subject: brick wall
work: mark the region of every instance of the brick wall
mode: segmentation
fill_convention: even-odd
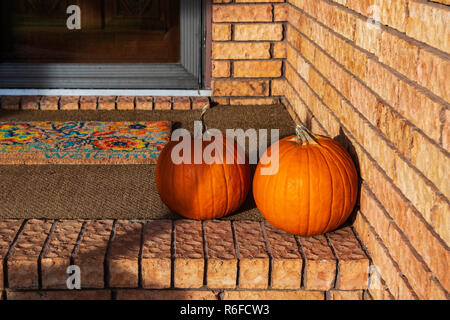
[[[280,100],[272,93],[272,86],[273,80],[281,77],[285,55],[284,30],[284,22],[286,18],[286,8],[283,0],[213,0],[212,13],[212,84],[214,100],[220,103],[237,105],[246,104],[271,104],[276,103]]]
[[[313,131],[336,137],[345,142],[359,166],[362,182],[359,213],[355,217],[354,226],[381,274],[385,288],[396,298],[405,299],[449,298],[450,280],[448,269],[450,263],[449,246],[449,209],[450,188],[448,176],[450,164],[449,158],[450,84],[447,77],[450,72],[450,9],[447,0],[433,2],[418,0],[313,0],[289,0],[287,5],[285,78],[273,80],[271,84],[271,95],[284,95],[286,102],[300,120],[311,124]],[[378,297],[381,290],[372,289],[372,297]]]

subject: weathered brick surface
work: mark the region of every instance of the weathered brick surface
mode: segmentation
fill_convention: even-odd
[[[21,220],[0,220],[0,290],[4,289],[4,273],[3,269],[4,261],[12,245],[18,231],[19,231],[20,227],[24,222]]]
[[[101,110],[115,110],[116,108],[116,97],[108,96],[100,96],[98,99],[98,109]]]
[[[119,96],[117,99],[117,109],[120,110],[134,110],[135,106],[135,97],[127,96]]]
[[[214,22],[267,22],[272,21],[272,5],[268,4],[262,4],[244,5],[240,4],[234,5],[214,5],[213,7],[212,18]]]
[[[216,292],[207,290],[189,290],[178,289],[174,290],[117,290],[117,300],[218,300],[218,295]]]
[[[176,110],[187,110],[191,109],[191,102],[189,97],[174,97],[173,100],[173,109]]]
[[[256,42],[214,42],[212,46],[212,55],[213,59],[266,59],[270,58],[270,43]]]
[[[1,109],[6,110],[19,110],[20,104],[20,100],[21,100],[20,96],[2,96],[1,99]]]
[[[328,290],[334,287],[334,285],[336,274],[336,261],[330,247],[327,242],[327,239],[323,236],[315,236],[313,237],[300,237],[298,238],[301,245],[301,249],[304,255],[305,261],[305,268],[303,277],[304,281],[303,286],[304,284],[305,289],[324,290]]]
[[[57,222],[49,242],[42,255],[41,264],[42,286],[43,289],[66,289],[67,287],[66,281],[69,276],[66,272],[68,267],[71,265],[71,259],[83,222],[76,220],[66,220]]]
[[[148,221],[145,227],[144,240],[142,252],[142,284],[143,288],[169,288],[171,285],[171,250],[172,228],[172,221],[168,220],[155,220],[153,221]]]
[[[275,289],[300,289],[302,268],[303,263],[295,237],[289,234],[277,229],[266,222],[264,226],[269,245],[271,258],[272,258],[271,283],[271,287]]]
[[[201,109],[208,105],[209,108],[210,102],[209,98],[205,97],[193,97],[191,98],[192,102],[192,109]]]
[[[332,290],[328,292],[328,296],[327,298],[331,300],[363,300],[363,291],[361,290],[348,291],[340,290]]]
[[[138,287],[139,281],[139,256],[141,244],[142,227],[142,223],[125,220],[119,220],[116,225],[114,237],[111,245],[111,249],[108,264],[109,262],[109,284],[111,287],[124,288],[134,288]]]
[[[239,287],[247,289],[264,289],[268,288],[269,256],[267,252],[262,230],[259,222],[243,221],[233,222],[235,232],[239,257]]]
[[[197,221],[181,220],[175,221],[175,247],[174,286],[177,288],[199,288],[203,286],[204,264],[205,266],[204,256],[203,239],[201,222]]]
[[[238,61],[234,62],[234,77],[239,78],[252,78],[269,77],[273,78],[280,77],[282,72],[282,62],[274,60],[275,61]]]
[[[368,258],[362,249],[351,228],[348,227],[326,234],[331,244],[338,261],[338,267],[339,271],[337,277],[336,284],[336,288],[342,290],[354,290],[367,288],[369,262]]]
[[[33,219],[28,221],[16,243],[14,249],[10,255],[7,262],[8,274],[8,280],[9,288],[16,289],[38,289],[39,285],[38,280],[38,269],[39,257],[42,251],[45,242],[50,232],[53,222],[44,220],[37,220]]]
[[[43,110],[58,110],[59,106],[60,97],[56,96],[43,96],[40,102],[40,109]]]
[[[23,96],[21,100],[21,109],[24,110],[39,110],[41,97],[39,96]]]
[[[278,41],[282,40],[283,36],[283,24],[254,24],[236,24],[234,30],[234,41]]]
[[[96,110],[97,108],[98,97],[94,96],[84,96],[80,98],[80,110]]]
[[[394,298],[441,298],[449,285],[448,278],[440,266],[446,265],[448,234],[443,225],[448,229],[448,184],[445,178],[448,155],[445,140],[445,106],[450,102],[448,83],[445,76],[449,71],[447,25],[444,21],[449,11],[442,5],[420,0],[384,1],[359,1],[355,0],[337,1],[289,1],[287,6],[285,77],[288,85],[273,81],[271,91],[284,96],[302,121],[311,122],[313,129],[333,136],[345,134],[351,142],[354,156],[358,159],[361,177],[375,193],[382,207],[370,206],[363,198],[368,221],[358,218],[354,229],[365,234],[364,241],[374,259],[385,266],[382,274]],[[347,259],[338,257],[337,287],[343,274],[340,267]],[[377,298],[389,296],[383,288],[376,291]],[[378,28],[369,22],[368,16],[383,24]],[[374,15],[373,8],[379,9],[379,16]],[[365,230],[374,231],[366,237]],[[308,121],[308,112],[314,117]],[[340,251],[333,247],[337,256]],[[400,271],[405,278],[398,277]],[[350,286],[351,281],[344,281]]]
[[[81,286],[83,289],[88,288],[105,288],[104,273],[104,264],[113,225],[113,220],[88,220],[86,224],[85,228],[79,243],[77,251],[74,256],[74,264],[80,267],[81,271]]]
[[[207,284],[208,288],[235,288],[237,280],[237,266],[238,262],[235,247],[230,221],[208,221],[204,223],[204,228],[206,244],[207,262]]]
[[[269,96],[269,82],[265,80],[256,80],[242,81],[236,80],[228,81],[224,81],[215,80],[213,83],[213,94],[216,96]]]
[[[60,100],[60,109],[63,110],[78,110],[79,108],[80,97],[76,96],[62,96]]]
[[[140,96],[136,97],[136,109],[139,110],[152,110],[153,108],[153,97],[143,96]]]
[[[226,290],[223,295],[223,300],[324,300],[325,293],[320,291],[309,291],[305,290],[287,291],[264,290],[256,291],[249,290],[241,291],[230,291]]]
[[[6,296],[8,300],[111,300],[111,290],[76,290],[70,291],[66,290],[64,291],[7,291]]]
[[[155,110],[170,110],[172,107],[172,98],[170,97],[155,97],[154,100],[154,106]]]

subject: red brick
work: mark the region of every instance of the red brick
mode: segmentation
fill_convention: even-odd
[[[218,59],[216,60],[225,59],[271,59],[270,48],[271,47],[270,43],[256,42],[214,42],[212,45],[212,59]]]
[[[20,96],[2,96],[1,99],[1,109],[6,110],[19,110],[20,106],[20,102],[21,98]]]
[[[137,96],[136,99],[136,110],[152,110],[153,108],[153,97],[149,96]]]
[[[40,109],[43,110],[58,110],[59,106],[60,97],[56,96],[43,96],[40,103]]]
[[[183,220],[179,220],[175,222],[175,249],[174,286],[177,288],[199,288],[203,286],[204,268],[205,263],[204,258],[203,239],[201,222],[197,221]]]
[[[254,291],[250,290],[240,291],[229,291],[224,291],[223,300],[238,300],[242,301],[249,300],[324,300],[325,296],[324,292],[319,291],[297,290],[291,290],[287,291],[281,290],[276,291],[274,290],[264,290]]]
[[[213,291],[205,290],[117,290],[117,300],[217,300],[217,293]]]
[[[94,96],[82,96],[80,100],[80,110],[95,110],[97,109],[97,105],[98,97]]]
[[[80,97],[78,96],[62,96],[60,100],[60,109],[63,110],[77,110],[79,109],[79,105]]]
[[[228,221],[206,221],[204,225],[207,254],[207,284],[208,288],[236,288],[237,270],[237,260],[231,227],[231,223]]]
[[[38,289],[38,259],[47,238],[50,232],[53,221],[35,220],[34,219],[27,222],[7,262],[8,274],[8,280],[9,288],[14,289]]]
[[[215,41],[227,41],[231,40],[231,24],[215,24],[215,22],[212,26],[212,40]]]
[[[7,300],[111,300],[111,290],[76,290],[70,291],[66,290],[64,291],[7,291]]]
[[[231,98],[229,104],[232,105],[253,105],[251,106],[260,105],[275,105],[280,103],[279,98]]]
[[[190,110],[191,108],[191,102],[189,97],[174,97],[173,100],[173,109],[176,110]]]
[[[208,97],[193,97],[191,98],[192,102],[192,109],[202,109],[206,106],[208,106],[209,108],[210,102],[210,101]]]
[[[400,80],[399,85],[399,97],[398,106],[396,106],[396,110],[420,129],[431,138],[436,141],[439,141],[440,132],[440,128],[436,125],[436,121],[440,116],[442,105],[435,100],[430,98],[424,91],[419,89],[415,86],[411,85],[405,81]]]
[[[419,50],[418,46],[409,41],[405,40],[401,37],[388,32],[383,32],[381,40],[381,48],[379,53],[380,61],[414,81],[417,79],[417,63]]]
[[[282,70],[282,62],[274,60],[272,61],[234,61],[234,77],[239,78],[252,78],[271,77],[275,78],[281,76]]]
[[[39,96],[23,96],[21,102],[21,109],[24,110],[39,110],[41,97]]]
[[[135,106],[135,97],[127,96],[119,96],[117,99],[117,109],[120,110],[134,110]]]
[[[338,260],[338,269],[339,271],[337,275],[336,288],[342,290],[349,290],[366,289],[367,287],[369,260],[364,252],[350,227],[347,227],[327,234],[336,256]]]
[[[142,224],[138,222],[134,222],[127,220],[119,220],[116,225],[115,233],[111,248],[109,260],[109,283],[111,287],[128,288],[134,288],[138,287],[139,280],[138,277],[138,264],[141,240]]]
[[[171,250],[172,228],[172,222],[169,220],[155,220],[146,222],[144,237],[144,241],[142,253],[142,284],[143,288],[169,288],[171,285]]]
[[[329,296],[330,300],[363,300],[363,291],[361,290],[348,291],[338,290],[332,290],[330,291],[329,292]]]
[[[74,257],[74,264],[80,267],[81,271],[81,286],[83,289],[88,288],[105,288],[104,277],[104,263],[109,241],[111,234],[113,222],[112,220],[88,220],[76,253]]]
[[[66,282],[69,276],[66,272],[68,267],[71,265],[71,257],[77,241],[82,225],[82,221],[74,220],[65,220],[57,222],[48,244],[43,253],[41,262],[42,289],[67,289],[67,284]]]
[[[212,18],[213,22],[272,22],[272,5],[268,4],[259,4],[245,5],[239,4],[237,5],[214,5],[212,9]]]
[[[448,102],[450,101],[450,83],[448,80],[448,74],[450,74],[450,60],[444,56],[432,52],[421,48],[419,55],[418,80],[419,84],[423,86],[443,99]]]
[[[216,60],[212,62],[212,77],[217,78],[225,78],[230,77],[231,71],[231,65],[230,61],[226,61]]]
[[[393,263],[392,259],[389,255],[388,252],[372,229],[360,212],[356,217],[354,224],[354,226],[358,233],[358,235],[367,248],[371,256],[374,265],[388,286],[389,290],[396,299],[412,300],[417,299],[417,295],[414,292],[409,284],[403,276],[402,278],[400,271],[397,266]],[[370,292],[381,292],[385,289],[381,287],[369,287]]]
[[[260,223],[259,222],[245,221],[233,221],[239,256],[239,287],[247,289],[266,289],[268,286],[269,258],[263,236]]]
[[[304,287],[308,290],[328,290],[333,287],[336,276],[336,261],[331,249],[328,244],[326,238],[323,236],[316,236],[312,237],[299,237],[299,239],[305,260]]]
[[[241,97],[250,96],[269,96],[269,81],[265,80],[250,80],[246,81],[240,80],[225,81],[219,80],[215,80],[213,83],[213,96],[237,96]]]
[[[100,96],[98,99],[98,109],[101,110],[115,110],[116,108],[116,97],[108,96]]]
[[[277,229],[266,222],[265,225],[265,230],[272,260],[271,287],[275,289],[300,289],[301,281],[302,260],[297,243],[294,236]]]
[[[448,35],[450,32],[450,26],[448,22],[450,19],[450,13],[447,7],[439,5],[435,5],[428,2],[411,0],[408,4],[408,14],[406,32],[407,35],[420,41],[426,43],[447,53],[450,53],[450,41]],[[448,6],[450,2],[446,1]]]
[[[158,96],[160,97],[155,97],[154,102],[154,106],[155,110],[171,110],[172,106],[172,98],[170,97],[166,97]]]
[[[276,59],[285,59],[286,57],[286,46],[285,42],[275,42],[273,46],[273,58]]]
[[[4,260],[8,252],[12,245],[18,231],[24,220],[0,220],[0,291],[5,287],[3,282],[4,276],[3,270]]]
[[[283,24],[256,24],[236,24],[234,27],[233,40],[238,41],[279,41],[283,39]]]

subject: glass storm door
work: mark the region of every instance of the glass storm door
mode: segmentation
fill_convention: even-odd
[[[197,88],[201,85],[202,47],[202,0],[16,0],[12,1],[1,1],[0,88],[102,88],[106,89],[123,88],[139,89],[144,88]]]

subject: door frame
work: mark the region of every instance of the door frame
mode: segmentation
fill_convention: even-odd
[[[204,9],[206,0],[180,0],[180,52],[181,56],[180,63],[138,64],[78,64],[70,63],[66,64],[58,63],[35,64],[17,63],[0,63],[0,89],[7,89],[198,89],[203,87],[203,71],[205,66],[204,55],[204,30],[205,20]]]

